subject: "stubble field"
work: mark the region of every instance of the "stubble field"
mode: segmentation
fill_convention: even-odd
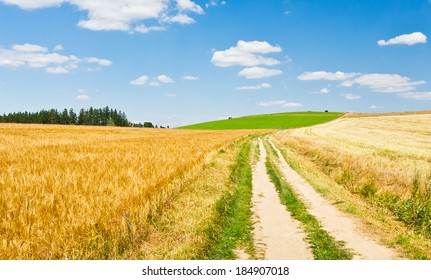
[[[290,164],[294,166],[322,193],[332,198],[333,202],[351,214],[362,216],[366,224],[374,225],[373,234],[378,235],[387,245],[400,248],[409,258],[420,259],[430,258],[431,234],[431,114],[414,114],[343,118],[313,127],[278,132],[274,136],[290,159]]]

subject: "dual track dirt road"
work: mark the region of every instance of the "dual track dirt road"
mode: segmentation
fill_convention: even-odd
[[[276,151],[280,160],[278,168],[286,181],[307,207],[310,214],[314,216],[320,221],[322,228],[338,241],[342,241],[353,254],[353,259],[382,260],[398,259],[396,253],[364,234],[359,228],[359,221],[341,212],[316,192],[312,186],[308,183],[289,166],[278,149],[269,139],[259,139],[259,159],[253,167],[253,208],[255,219],[255,227],[254,234],[259,258],[266,259],[290,259],[305,260],[314,259],[312,251],[307,241],[307,236],[304,232],[300,222],[291,217],[285,206],[281,204],[278,194],[274,185],[270,180],[265,164],[267,157],[267,153],[262,141],[268,141]]]

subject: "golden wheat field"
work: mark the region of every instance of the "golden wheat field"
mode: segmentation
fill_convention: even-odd
[[[131,240],[139,241],[144,236],[145,228],[176,190],[169,186],[173,179],[180,180],[189,170],[203,163],[203,159],[248,133],[243,131],[234,131],[224,132],[121,128],[1,124],[0,132],[0,259],[76,259],[123,258],[126,254]]]

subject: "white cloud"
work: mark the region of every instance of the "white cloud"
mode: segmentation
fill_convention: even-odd
[[[171,98],[177,97],[176,96],[176,94],[167,94],[164,96]]]
[[[285,100],[277,100],[275,101],[267,101],[261,102],[260,101],[259,106],[266,107],[275,106],[280,105],[280,106],[287,103]]]
[[[75,6],[81,11],[87,12],[87,18],[79,21],[77,25],[85,29],[96,30],[108,30],[133,31],[138,27],[143,25],[144,21],[149,20],[170,23],[176,23],[187,24],[195,22],[188,14],[203,14],[204,12],[200,6],[191,0],[94,0],[0,0],[0,2],[16,5],[23,9],[34,9],[58,6],[65,3]],[[142,27],[135,31],[145,33],[146,29]],[[155,31],[156,29],[150,30]]]
[[[137,32],[142,33],[148,33],[152,31],[165,31],[166,29],[166,27],[162,26],[152,26],[148,27],[144,25],[140,25],[135,28],[136,33]]]
[[[101,59],[93,57],[88,57],[90,58],[85,58],[83,59],[87,62],[100,64],[98,65],[102,66],[110,66],[112,63],[112,61],[105,59]]]
[[[139,86],[140,85],[145,85],[149,79],[149,77],[144,75],[145,76],[141,76],[136,79],[131,81],[130,84],[133,85]]]
[[[424,100],[431,100],[431,92],[407,92],[409,93],[404,93],[400,94],[400,96],[407,99]]]
[[[420,43],[426,43],[427,41],[427,36],[421,32],[412,32],[414,33],[400,35],[386,41],[384,40],[380,40],[377,42],[379,46],[385,46],[398,44],[409,45],[409,46]]]
[[[324,94],[328,94],[330,92],[328,88],[322,88],[319,92],[319,93]]]
[[[65,2],[64,0],[4,0],[0,1],[3,2],[7,4],[12,4],[17,5],[23,9],[34,9],[45,8],[54,6],[58,6]]]
[[[261,65],[272,66],[276,65],[281,62],[273,58],[263,56],[262,54],[277,53],[282,51],[281,47],[277,46],[273,46],[265,41],[252,41],[248,42],[240,40],[238,41],[236,46],[223,51],[214,51],[211,61],[213,64],[220,67],[241,66],[251,67]]]
[[[345,87],[350,87],[356,84],[358,85],[371,87],[369,88],[376,92],[389,93],[393,93],[410,91],[415,89],[419,85],[425,84],[425,81],[411,81],[410,77],[401,76],[397,74],[366,74],[358,77],[352,80],[344,81],[341,85]]]
[[[300,80],[306,81],[315,80],[344,80],[352,78],[359,75],[361,73],[346,73],[339,71],[335,72],[335,73],[331,72],[321,71],[317,71],[315,72],[305,72],[298,76],[297,79]]]
[[[162,74],[164,75],[160,75],[156,78],[157,80],[158,81],[164,83],[172,83],[175,81],[170,77],[169,76]]]
[[[277,100],[275,101],[267,101],[261,102],[260,101],[259,106],[265,107],[276,106],[280,106],[284,108],[295,108],[304,106],[300,103],[290,102],[288,102],[284,100]]]
[[[186,24],[191,24],[195,22],[194,19],[189,16],[185,14],[180,14],[170,17],[165,17],[161,20],[164,22],[169,23],[177,23],[185,25]]]
[[[342,94],[339,96],[343,96],[346,100],[357,100],[363,98],[359,95],[355,95],[350,93],[346,94]]]
[[[304,106],[300,103],[291,102],[287,102],[281,106],[284,108],[296,108]]]
[[[75,100],[82,101],[87,101],[91,99],[90,96],[86,95],[79,95],[75,97]]]
[[[26,44],[28,43],[21,45],[13,45],[11,49],[14,51],[22,53],[46,53],[48,52],[48,48],[37,45],[31,44]]]
[[[131,81],[130,84],[133,85],[139,86],[148,84],[150,86],[160,86],[160,83],[173,83],[174,81],[172,78],[166,75],[163,74],[158,76],[157,77],[150,80],[150,78],[146,75],[141,76],[136,79]]]
[[[193,2],[189,0],[176,0],[177,2],[177,6],[178,10],[183,11],[188,11],[193,12],[199,14],[203,14],[204,12],[202,8],[200,6]]]
[[[69,70],[65,69],[67,68],[61,67],[50,67],[46,68],[46,70],[47,73],[56,74],[65,74],[69,73]]]
[[[258,85],[252,86],[245,86],[237,87],[236,90],[253,90],[266,89],[271,88],[271,84],[267,83],[263,83]]]
[[[237,75],[242,76],[248,79],[253,79],[269,77],[277,75],[281,75],[283,73],[281,70],[264,68],[262,67],[252,67],[250,68],[246,68],[242,70]]]
[[[188,81],[194,81],[199,80],[199,77],[195,76],[184,76],[180,79]]]
[[[47,47],[31,44],[24,44],[22,45],[14,45],[9,49],[0,48],[0,67],[20,68],[21,67],[35,69],[45,68],[46,72],[55,74],[62,73],[67,73],[79,67],[77,66],[83,62],[92,63],[97,63],[102,66],[109,66],[112,62],[108,60],[95,58],[87,59],[88,58],[81,59],[73,55],[68,56],[59,54],[55,52],[49,52]]]
[[[56,45],[53,49],[53,51],[60,51],[64,50],[64,47],[63,46],[59,44],[60,45]]]

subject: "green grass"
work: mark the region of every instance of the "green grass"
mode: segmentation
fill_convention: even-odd
[[[252,220],[251,202],[252,192],[252,176],[250,162],[251,139],[256,136],[252,136],[246,138],[241,144],[242,146],[236,160],[236,162],[231,168],[231,172],[230,176],[232,184],[232,192],[224,196],[219,202],[217,206],[218,219],[214,228],[207,232],[210,240],[209,245],[204,256],[198,256],[198,259],[236,259],[234,250],[240,248],[253,257],[255,253],[254,248],[252,232],[253,227]]]
[[[344,114],[343,113],[327,112],[292,112],[288,113],[283,113],[262,115],[258,115],[235,118],[223,120],[202,123],[181,127],[178,128],[183,129],[190,129],[213,130],[222,130],[245,129],[280,129],[295,128],[314,125],[330,121],[340,117]]]
[[[277,168],[269,156],[268,155],[266,163],[267,170],[271,180],[275,185],[280,197],[281,202],[285,205],[294,218],[302,223],[313,252],[314,258],[318,260],[341,260],[352,259],[353,256],[351,252],[345,248],[342,243],[337,241],[324,230],[317,219],[309,213],[306,207],[287,183],[282,179],[282,175]]]

